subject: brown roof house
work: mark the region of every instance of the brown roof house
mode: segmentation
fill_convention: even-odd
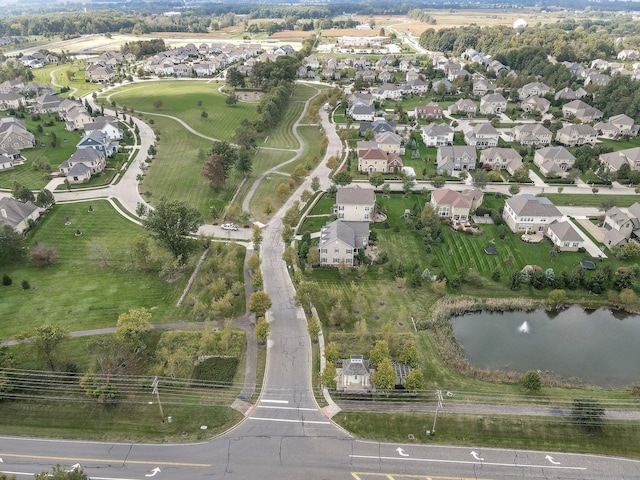
[[[440,217],[465,222],[470,218],[473,213],[482,203],[484,195],[480,190],[476,189],[467,190],[460,192],[446,188],[433,191],[430,202]]]

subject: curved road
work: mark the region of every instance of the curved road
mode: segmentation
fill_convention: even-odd
[[[185,445],[157,445],[123,444],[0,437],[0,455],[2,471],[26,477],[59,464],[67,469],[78,463],[94,480],[193,479],[343,479],[412,478],[509,479],[515,477],[535,479],[605,479],[640,478],[640,462],[606,457],[512,450],[369,442],[355,439],[334,425],[316,403],[311,386],[311,351],[304,313],[293,305],[293,288],[285,264],[282,260],[281,218],[310,182],[309,177],[276,215],[265,230],[261,251],[266,291],[274,303],[267,316],[272,327],[268,345],[268,363],[260,400],[245,412],[246,419],[234,429],[209,442]],[[106,191],[117,196],[126,195],[126,205],[137,200],[137,188],[123,177],[117,187],[112,186]],[[339,151],[340,143],[334,128],[323,111],[322,120],[329,139],[327,157]],[[328,170],[323,161],[310,177],[316,175],[327,185]],[[61,195],[81,197],[81,191]],[[131,187],[134,192],[120,190]]]

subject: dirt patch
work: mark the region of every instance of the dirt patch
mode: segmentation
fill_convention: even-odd
[[[264,92],[252,91],[236,91],[236,95],[239,101],[248,102],[258,102],[262,96]]]

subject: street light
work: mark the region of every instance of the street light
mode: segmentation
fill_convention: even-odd
[[[435,434],[436,430],[436,423],[437,421],[438,409],[444,408],[443,407],[442,403],[443,399],[442,392],[441,390],[437,390],[437,402],[434,420],[433,427],[431,433],[431,434]]]

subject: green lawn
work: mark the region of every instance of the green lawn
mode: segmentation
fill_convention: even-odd
[[[134,238],[146,234],[142,228],[129,222],[117,214],[108,202],[98,200],[93,202],[57,205],[41,220],[35,230],[29,236],[29,243],[40,242],[58,250],[59,261],[49,267],[37,267],[27,260],[21,266],[4,266],[2,271],[13,279],[13,286],[0,288],[0,316],[3,320],[0,330],[0,337],[8,338],[31,326],[47,322],[63,325],[72,330],[80,330],[113,326],[119,314],[137,307],[153,308],[153,323],[181,318],[174,306],[186,282],[184,277],[171,284],[161,280],[156,273],[143,273],[133,269],[128,251],[130,243]],[[95,255],[91,254],[97,244],[107,249],[107,265]],[[20,283],[26,279],[32,287],[23,291]],[[81,230],[82,236],[75,236],[76,230]],[[90,204],[94,212],[87,212]]]
[[[304,102],[300,101],[292,101],[290,100],[286,108],[286,110],[281,120],[276,128],[268,133],[268,137],[265,142],[261,142],[260,144],[268,147],[278,148],[297,149],[300,145],[293,133],[293,126],[295,122],[300,116],[304,108]]]
[[[277,200],[275,196],[275,190],[280,183],[287,183],[290,177],[276,173],[272,173],[264,178],[260,183],[249,203],[249,209],[254,218],[261,222],[266,223],[270,217],[264,213],[263,204],[265,198],[270,197],[276,210],[284,203]]]
[[[48,65],[40,69],[33,69],[34,80],[41,83],[53,86],[51,82],[52,75],[57,85],[67,86],[72,89],[67,92],[58,94],[63,98],[66,98],[73,94],[74,98],[78,98],[98,90],[104,87],[104,85],[85,81],[85,74],[86,62],[80,61],[71,63],[54,65]],[[68,76],[67,71],[71,72],[71,77]]]
[[[640,200],[639,195],[623,195],[607,196],[606,194],[608,189],[605,187],[599,187],[600,193],[596,194],[568,194],[564,193],[560,194],[546,193],[539,195],[549,198],[554,205],[561,206],[601,207],[603,201],[608,200],[614,200],[616,206],[621,207],[628,207]]]
[[[226,97],[218,91],[220,84],[201,81],[159,81],[140,84],[124,85],[108,92],[110,100],[115,101],[120,108],[132,108],[137,112],[148,112],[143,116],[158,122],[158,114],[170,115],[181,119],[197,132],[215,139],[231,141],[235,131],[243,119],[253,120],[257,117],[256,104],[240,102],[232,106],[227,105],[225,101]],[[170,128],[175,131],[175,135],[190,136],[183,127],[174,123]],[[153,106],[156,101],[163,102],[160,107]],[[207,112],[208,118],[202,118],[202,112]],[[104,98],[103,94],[98,98]]]
[[[310,126],[301,126],[297,129],[303,139],[305,146],[304,152],[299,159],[294,162],[288,164],[279,169],[281,172],[292,173],[298,165],[303,165],[309,170],[315,168],[324,154],[321,148],[322,135],[320,130],[316,127]]]

